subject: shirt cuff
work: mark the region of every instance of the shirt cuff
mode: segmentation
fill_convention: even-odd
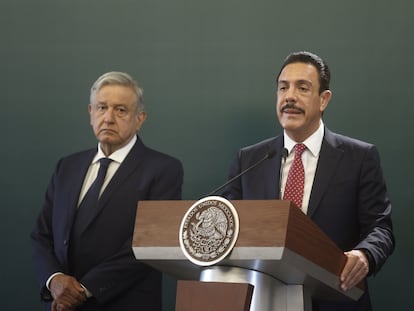
[[[50,283],[53,278],[57,275],[63,274],[62,272],[58,272],[53,274],[47,279],[46,284],[45,284],[47,289],[50,290]]]
[[[85,290],[85,293],[87,298],[91,298],[93,296],[91,292],[82,284],[80,282],[81,287]]]
[[[53,274],[47,279],[46,283],[46,287],[50,292],[50,283],[53,278],[57,275],[63,274],[62,272],[58,272]],[[86,297],[89,298],[93,296],[91,292],[82,284],[80,282],[81,287],[85,290]]]

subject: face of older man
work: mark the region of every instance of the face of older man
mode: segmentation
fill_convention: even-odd
[[[302,142],[316,131],[320,124],[322,113],[326,108],[331,97],[331,93],[328,89],[319,94],[320,85],[319,80],[319,76],[317,70],[313,65],[304,63],[292,63],[285,66],[279,77],[277,84],[277,104],[276,106],[278,119],[281,125],[292,139],[298,142]]]
[[[119,149],[127,144],[141,127],[146,118],[146,112],[137,112],[136,101],[136,95],[131,87],[116,85],[105,85],[97,92],[88,108],[90,116],[90,123],[93,129],[94,133],[101,145],[102,149],[107,156]]]

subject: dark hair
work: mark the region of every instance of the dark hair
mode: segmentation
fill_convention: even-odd
[[[277,77],[277,82],[279,79],[279,77],[283,69],[288,65],[294,63],[304,63],[313,65],[316,68],[319,75],[319,81],[320,85],[319,94],[326,90],[329,90],[330,78],[330,71],[328,65],[324,62],[322,58],[312,53],[305,51],[301,51],[299,52],[295,52],[288,55],[285,59]]]

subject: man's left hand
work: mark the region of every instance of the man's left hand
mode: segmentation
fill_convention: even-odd
[[[360,283],[367,275],[369,271],[369,265],[368,260],[363,252],[359,250],[353,250],[344,253],[347,257],[346,263],[341,273],[340,278],[340,287],[344,292]]]

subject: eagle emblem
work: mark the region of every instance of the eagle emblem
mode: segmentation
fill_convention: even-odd
[[[237,239],[239,221],[236,209],[229,201],[221,197],[211,196],[202,199],[193,204],[187,212],[182,221],[180,228],[180,245],[182,250],[188,259],[194,263],[203,266],[212,265],[224,259],[231,251]]]

